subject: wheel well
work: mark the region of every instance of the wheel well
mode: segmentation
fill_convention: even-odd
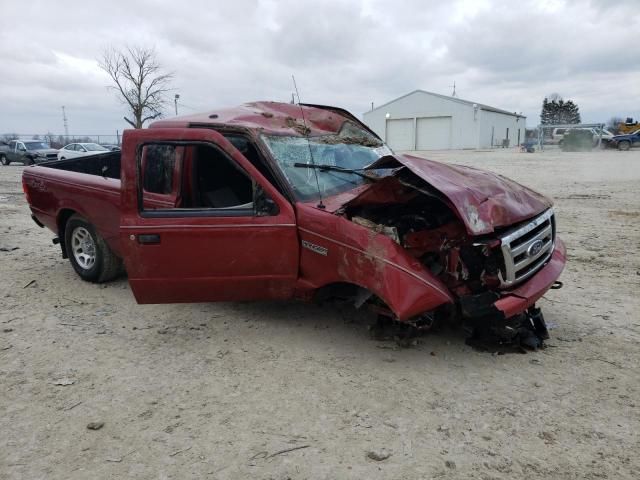
[[[352,302],[357,309],[366,304],[370,305],[376,312],[388,312],[389,316],[393,315],[391,310],[383,299],[375,294],[370,290],[357,284],[346,282],[334,282],[323,286],[319,288],[314,292],[313,301],[320,303],[325,301],[338,300]]]
[[[314,301],[324,301],[333,298],[337,298],[346,299],[355,297],[362,288],[355,284],[343,282],[338,282],[325,285],[317,289],[314,293]]]
[[[64,209],[59,212],[58,217],[57,223],[58,229],[58,236],[63,258],[67,259],[65,240],[65,233],[66,225],[70,217],[76,213],[74,210],[68,209]]]

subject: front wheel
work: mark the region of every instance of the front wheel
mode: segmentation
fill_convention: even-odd
[[[10,163],[6,156],[7,155],[1,155],[0,158],[0,163],[5,166],[8,166]]]
[[[626,141],[622,141],[618,143],[618,149],[624,151],[625,151],[629,150],[631,146],[630,142]]]
[[[35,162],[33,158],[31,157],[26,157],[24,163],[26,166],[33,165]]]
[[[101,283],[109,281],[117,277],[121,270],[121,260],[113,253],[108,245],[100,235],[96,232],[94,227],[83,218],[78,215],[72,215],[67,223],[65,230],[65,246],[68,257],[75,271],[83,280],[95,283]]]

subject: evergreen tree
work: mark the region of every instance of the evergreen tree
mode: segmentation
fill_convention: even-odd
[[[571,100],[565,102],[560,96],[556,96],[550,100],[546,96],[543,101],[540,119],[542,125],[565,124],[576,124],[581,123],[581,119],[578,105]]]

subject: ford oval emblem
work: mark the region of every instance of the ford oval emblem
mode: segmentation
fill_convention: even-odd
[[[527,249],[527,256],[529,257],[533,257],[537,255],[542,249],[544,245],[544,244],[543,240],[539,239],[530,244],[530,245]]]

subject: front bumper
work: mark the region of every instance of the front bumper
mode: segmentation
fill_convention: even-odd
[[[566,263],[566,247],[560,238],[556,238],[554,251],[547,264],[525,282],[512,290],[504,291],[500,294],[493,292],[488,292],[484,294],[461,297],[460,302],[463,316],[470,319],[477,319],[498,316],[505,319],[523,313],[545,294],[558,279]]]

